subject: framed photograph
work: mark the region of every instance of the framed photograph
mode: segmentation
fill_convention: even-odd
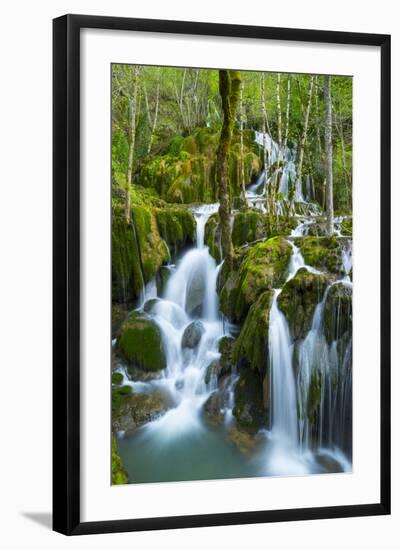
[[[384,35],[74,15],[54,19],[54,511],[54,530],[68,535],[390,514],[390,37]]]

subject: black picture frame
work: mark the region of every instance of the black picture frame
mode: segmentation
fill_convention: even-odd
[[[69,535],[259,523],[380,515],[390,514],[390,36],[386,35],[237,25],[78,15],[66,15],[53,20],[53,282],[53,530]],[[380,175],[381,209],[381,281],[380,388],[381,410],[380,475],[381,493],[379,502],[369,504],[229,513],[91,522],[81,522],[80,517],[80,186],[80,31],[85,28],[246,38],[369,46],[378,46],[381,52],[381,167]]]

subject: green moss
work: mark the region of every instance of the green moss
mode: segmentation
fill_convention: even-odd
[[[245,429],[251,433],[255,433],[266,424],[266,413],[263,402],[263,388],[262,379],[258,372],[247,369],[242,369],[239,379],[234,388],[235,404],[232,412],[235,417],[238,424],[241,428]]]
[[[344,337],[344,336],[351,337],[352,325],[352,291],[351,287],[342,283],[339,283],[332,285],[328,291],[324,311],[324,330],[328,343],[331,343]]]
[[[314,267],[320,270],[325,270],[335,274],[342,274],[342,260],[340,244],[336,236],[330,237],[307,236],[307,237],[296,238],[296,244],[300,249],[306,264]]]
[[[114,215],[112,222],[112,296],[113,302],[127,302],[132,301],[138,297],[143,286],[144,282],[140,266],[140,256],[136,238],[136,234],[135,227],[127,223],[122,215]]]
[[[342,228],[341,232],[343,236],[352,237],[352,218],[347,218],[343,220],[342,224]]]
[[[155,209],[155,213],[159,232],[161,236],[166,242],[171,253],[175,256],[185,246],[194,242],[195,239],[196,225],[194,217],[191,211],[186,208],[165,206],[163,209]]]
[[[327,276],[311,273],[306,268],[302,268],[297,271],[296,275],[285,284],[278,298],[278,303],[279,307],[286,317],[294,340],[304,339],[311,327],[315,308],[322,298],[327,285]]]
[[[117,341],[116,347],[121,356],[131,365],[146,371],[157,371],[166,368],[166,361],[160,329],[156,323],[142,313],[134,311],[128,317],[122,326],[120,335]]]
[[[292,249],[287,240],[281,237],[274,237],[264,242],[253,245],[246,253],[238,271],[234,270],[228,276],[221,292],[221,311],[234,322],[243,320],[249,308],[264,291],[278,287],[284,282],[285,276],[292,253]]]
[[[205,245],[208,246],[210,254],[214,257],[218,264],[222,259],[221,235],[221,231],[219,221],[219,215],[216,213],[209,217],[205,226],[205,230],[204,237]]]
[[[266,235],[266,223],[265,216],[260,211],[250,210],[243,210],[245,211],[240,211],[235,214],[232,232],[232,241],[234,246],[240,246],[246,243],[249,243],[259,239]]]
[[[217,152],[219,141],[219,133],[211,128],[197,128],[187,137],[178,136],[172,140],[168,150],[168,154],[151,158],[144,163],[139,172],[138,179],[140,185],[156,190],[161,197],[171,203],[190,204],[196,202],[208,203],[217,200],[217,186],[215,180],[215,168]],[[244,147],[243,164],[246,183],[250,182],[260,171],[260,161],[255,148],[247,143],[247,133]],[[240,194],[239,176],[241,164],[238,143],[230,150],[229,163],[229,173],[232,197]]]
[[[113,387],[112,390],[112,408],[113,412],[117,411],[120,407],[126,398],[130,395],[132,391],[131,386],[122,386],[120,387]]]
[[[121,373],[117,372],[113,372],[112,375],[112,384],[119,385],[121,384],[123,380],[123,376]]]
[[[244,364],[264,375],[267,370],[268,358],[268,346],[269,320],[272,297],[272,291],[268,290],[261,294],[256,302],[251,306],[239,336],[233,348],[233,363],[240,365]]]
[[[122,461],[117,451],[117,446],[115,437],[113,435],[112,440],[112,485],[124,484],[128,483],[128,477],[123,465]]]
[[[307,416],[309,421],[312,425],[316,424],[319,414],[319,409],[321,398],[321,375],[320,370],[316,369],[312,373],[310,383],[308,396],[307,409]]]

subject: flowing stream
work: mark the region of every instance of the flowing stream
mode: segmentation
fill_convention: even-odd
[[[298,475],[352,470],[350,459],[344,452],[345,442],[342,435],[351,410],[351,339],[344,349],[340,342],[334,342],[329,346],[323,333],[324,309],[328,288],[315,308],[311,329],[297,347],[295,364],[295,347],[286,318],[277,305],[281,289],[274,289],[268,338],[270,375],[269,384],[271,411],[269,428],[258,433],[257,446],[251,456],[242,453],[229,436],[233,423],[234,385],[239,377],[231,376],[222,409],[226,421],[214,427],[204,420],[203,407],[209,397],[217,388],[216,376],[206,377],[207,368],[219,357],[218,342],[229,330],[221,317],[216,285],[219,268],[204,242],[205,225],[209,217],[218,210],[218,204],[193,207],[197,227],[196,246],[187,251],[175,265],[168,266],[172,273],[161,296],[157,296],[157,289],[154,282],[147,285],[142,295],[141,308],[152,298],[151,308],[147,311],[160,328],[166,354],[167,366],[161,378],[147,382],[132,382],[123,366],[118,369],[133,392],[149,393],[158,391],[168,396],[172,407],[163,415],[129,434],[119,434],[118,449],[131,482],[150,482],[245,477],[265,475]],[[287,184],[295,175],[294,160],[290,151],[279,152],[274,141],[258,134],[255,141],[268,148],[269,165],[279,158],[284,158],[280,192],[287,195]],[[318,274],[316,269],[306,265],[303,256],[293,240],[306,234],[313,223],[312,217],[299,217],[299,223],[288,238],[293,250],[286,281],[292,279],[301,267]],[[317,375],[321,395],[318,427],[311,424],[307,412],[312,383]],[[261,208],[265,191],[262,184],[265,178],[262,172],[257,182],[248,188],[248,200],[252,206]],[[340,282],[351,285],[349,274],[352,267],[351,246],[343,248],[342,258],[345,275]],[[192,349],[181,345],[185,332],[195,320],[198,342]],[[301,186],[296,182],[296,200],[304,201]],[[307,197],[311,193],[307,183]]]

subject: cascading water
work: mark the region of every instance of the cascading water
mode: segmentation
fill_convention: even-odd
[[[293,345],[288,325],[285,317],[278,307],[277,302],[280,291],[275,289],[270,312],[269,341],[269,354],[271,378],[271,394],[272,410],[271,421],[272,419],[271,429],[273,434],[281,438],[285,438],[290,445],[297,445],[297,419],[296,388],[292,365]]]
[[[167,366],[160,379],[136,382],[130,379],[124,366],[117,370],[123,375],[123,384],[131,386],[133,392],[148,394],[158,390],[167,393],[173,405],[160,417],[144,425],[132,435],[119,440],[119,451],[125,464],[141,482],[188,479],[206,479],[263,475],[298,475],[330,471],[349,471],[351,467],[346,450],[345,428],[351,415],[351,338],[345,341],[333,341],[329,346],[324,334],[324,310],[329,288],[338,282],[349,286],[352,266],[351,241],[341,236],[341,219],[335,218],[335,227],[342,244],[343,279],[330,284],[315,308],[310,329],[303,340],[295,342],[292,338],[287,319],[279,308],[278,299],[281,289],[274,289],[269,317],[268,349],[269,389],[269,429],[265,432],[265,445],[258,456],[249,461],[229,440],[228,433],[235,420],[233,416],[235,385],[240,379],[235,371],[221,381],[213,374],[207,376],[207,370],[220,356],[217,346],[230,327],[220,316],[216,282],[221,265],[217,265],[204,242],[205,228],[208,218],[218,210],[218,203],[191,208],[196,221],[196,246],[185,253],[174,266],[170,266],[171,274],[162,296],[157,296],[157,289],[154,281],[145,286],[141,306],[160,328]],[[304,210],[297,215],[298,223],[287,238],[292,250],[285,283],[293,279],[300,268],[319,274],[318,270],[306,264],[296,239],[304,237],[313,225],[317,226],[315,215],[319,211],[310,203],[303,202]],[[268,151],[267,171],[280,158],[282,162],[280,184],[280,190],[286,196],[296,177],[295,159],[291,150],[279,151],[277,144],[270,138],[256,133],[256,141]],[[220,404],[223,420],[220,426],[211,428],[203,420],[204,405],[217,390],[226,397]],[[265,211],[264,173],[260,173],[257,181],[247,189],[248,204],[253,208]],[[182,345],[185,333],[194,323],[199,332],[197,346],[187,347]],[[317,423],[310,416],[310,404],[318,391]],[[303,201],[301,182],[297,182],[294,199]],[[307,188],[307,199],[310,194],[309,178]]]

